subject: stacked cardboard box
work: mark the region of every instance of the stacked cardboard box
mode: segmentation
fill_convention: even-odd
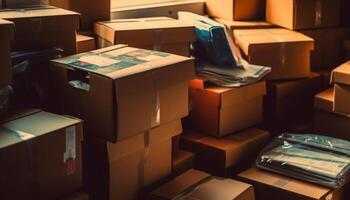
[[[94,50],[96,49],[95,38],[93,37],[88,36],[81,34],[76,34],[76,43],[77,53],[82,53]]]
[[[101,48],[118,44],[126,44],[133,47],[155,50],[190,57],[190,43],[195,40],[195,32],[194,27],[178,20],[166,17],[151,17],[153,18],[121,19],[95,23],[94,30],[98,37],[98,47]]]

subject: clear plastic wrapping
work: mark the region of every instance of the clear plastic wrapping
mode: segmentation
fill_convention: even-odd
[[[330,137],[310,134],[305,134],[301,135],[295,134],[283,134],[278,137],[269,145],[265,148],[258,158],[256,162],[257,167],[266,170],[310,182],[333,188],[337,188],[341,187],[349,181],[350,177],[350,142],[343,140]]]

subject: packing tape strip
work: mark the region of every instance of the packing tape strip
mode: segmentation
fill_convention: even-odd
[[[153,31],[154,37],[153,50],[156,51],[161,51],[162,48],[161,37],[163,31],[162,29],[158,29]]]
[[[151,118],[151,126],[152,128],[156,127],[160,125],[160,101],[158,89],[157,78],[156,73],[154,70],[150,73],[152,73],[153,87],[152,105]]]
[[[188,188],[179,194],[175,196],[172,200],[180,200],[189,199],[189,196],[196,190],[201,187],[201,185],[205,184],[206,183],[215,178],[214,176],[208,176],[208,177],[203,179],[192,185]],[[217,179],[221,179],[223,178],[219,178]]]
[[[144,149],[141,155],[140,161],[138,167],[138,187],[139,189],[143,189],[145,186],[145,168],[148,162],[149,154],[149,148],[150,142],[149,135],[149,131],[145,131],[144,134]]]
[[[322,0],[316,0],[316,5],[315,20],[315,26],[316,28],[320,28],[322,25]]]

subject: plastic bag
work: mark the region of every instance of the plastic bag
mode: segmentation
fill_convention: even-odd
[[[330,137],[310,134],[301,135],[295,134],[283,134],[278,137],[269,145],[265,148],[258,158],[256,162],[257,167],[266,170],[310,182],[333,188],[339,188],[346,184],[350,179],[350,142],[343,140]]]

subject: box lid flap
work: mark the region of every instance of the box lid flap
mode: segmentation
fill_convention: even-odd
[[[75,119],[62,116],[42,111],[38,112],[35,112],[29,115],[19,115],[15,118],[0,125],[1,128],[0,133],[0,148],[3,148],[9,146],[43,135],[71,126],[72,126],[82,122],[78,119]]]
[[[232,31],[236,29],[249,29],[266,28],[271,28],[276,26],[274,25],[264,21],[235,21],[219,18],[215,18],[216,21],[224,25],[232,30]]]
[[[325,196],[331,192],[331,189],[301,181],[295,179],[291,179],[287,177],[281,176],[277,174],[272,173],[256,169],[257,168],[252,168],[239,174],[238,176],[261,184],[268,185],[274,187],[280,188],[289,192],[302,195],[308,197],[315,199],[321,199]]]
[[[331,112],[333,112],[334,98],[334,89],[333,87],[329,89],[320,93],[315,96],[315,100],[314,104],[315,108],[326,111]]]
[[[117,44],[121,43],[132,44],[154,44],[158,39],[160,43],[170,43],[191,42],[195,40],[195,31],[194,26],[190,25],[178,20],[172,18],[164,17],[151,17],[149,18],[142,18],[122,19],[118,19],[109,21],[99,22],[95,24],[95,30],[96,34],[112,43]]]
[[[161,52],[128,47],[125,45],[117,45],[115,46],[109,47],[80,54],[64,58],[53,60],[53,62],[61,63],[69,67],[107,77],[115,80],[120,78],[129,76],[135,74],[144,72],[160,68],[179,63],[194,60],[191,58],[185,57],[167,53]]]
[[[238,30],[234,30],[234,37],[236,41],[239,45],[245,54],[248,55],[251,47],[255,45],[278,44],[282,43],[287,45],[290,44],[302,44],[307,45],[310,50],[314,48],[314,40],[311,38],[304,35],[300,33],[280,28],[274,28],[270,29],[250,29]]]
[[[37,7],[22,9],[12,9],[0,10],[0,18],[8,20],[14,22],[16,27],[16,33],[27,32],[38,32],[51,31],[70,30],[74,30],[79,28],[80,18],[80,14],[75,12],[54,7],[48,6],[43,7]]]
[[[350,85],[350,61],[349,61],[345,63],[336,68],[332,71],[331,81],[335,83]]]
[[[92,37],[87,36],[80,34],[76,34],[76,41],[77,43],[89,41],[93,41],[96,40]]]
[[[14,37],[14,32],[15,28],[14,23],[9,21],[0,19],[0,39],[8,39],[12,40]]]

